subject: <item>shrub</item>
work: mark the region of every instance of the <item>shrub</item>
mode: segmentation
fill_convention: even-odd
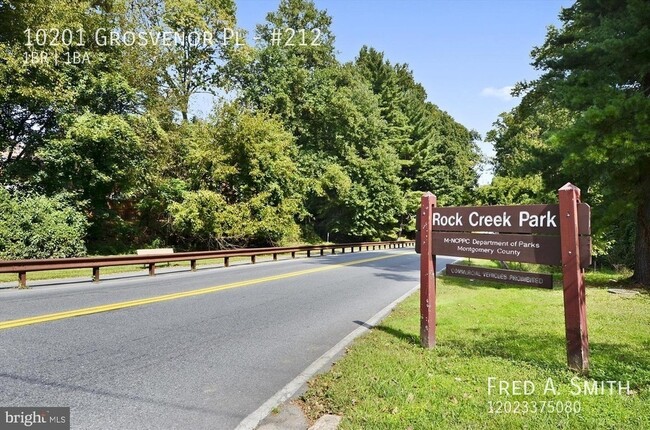
[[[88,226],[88,221],[83,213],[66,201],[64,196],[47,197],[40,195],[32,195],[16,194],[12,196],[6,189],[0,189],[0,258],[5,259],[51,258],[84,256],[86,252],[84,240]]]

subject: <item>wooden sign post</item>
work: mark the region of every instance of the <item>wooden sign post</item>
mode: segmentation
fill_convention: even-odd
[[[583,271],[591,262],[590,209],[588,205],[580,203],[580,189],[568,183],[559,190],[559,205],[488,206],[482,207],[458,207],[436,208],[436,196],[428,192],[422,196],[416,236],[416,251],[421,253],[420,294],[421,330],[421,345],[430,349],[436,345],[436,255],[445,255],[553,265],[562,265],[567,357],[569,368],[587,373],[589,365],[589,351],[586,318],[585,289]],[[518,276],[511,271],[495,270],[483,270],[480,277],[489,278],[507,277],[510,282],[528,285],[550,283],[544,276],[528,273]],[[467,275],[467,271],[455,266],[457,276]]]
[[[420,228],[420,308],[421,319],[420,330],[421,345],[426,348],[431,348],[435,346],[436,338],[436,267],[435,254],[432,247],[431,223],[432,217],[432,208],[436,207],[436,197],[428,191],[421,197]]]
[[[589,363],[589,352],[587,326],[584,277],[580,264],[579,228],[577,207],[580,200],[580,190],[572,184],[568,183],[559,189],[560,223],[560,230],[563,278],[563,289],[567,351],[567,358],[569,367],[584,372],[588,371]]]

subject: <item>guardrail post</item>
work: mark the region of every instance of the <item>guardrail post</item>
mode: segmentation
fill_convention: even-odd
[[[93,282],[99,282],[100,278],[100,267],[93,267],[92,270],[92,278]]]
[[[331,254],[335,254],[335,248],[331,248]]]
[[[19,288],[27,288],[26,277],[26,272],[19,272],[18,275]]]
[[[343,247],[341,248],[343,255],[345,252],[345,247]]]
[[[352,253],[356,252],[353,250],[355,249],[354,246],[351,246],[351,253]]]
[[[565,321],[565,328],[568,366],[583,373],[589,372],[589,352],[586,311],[584,276],[580,264],[579,228],[577,207],[580,200],[580,189],[572,184],[568,183],[559,189],[560,234],[563,276],[563,290]]]
[[[421,197],[420,225],[421,229],[420,241],[421,239],[420,270],[420,337],[422,346],[426,348],[434,348],[436,341],[436,282],[435,253],[432,247],[432,208],[436,206],[436,197],[432,193],[428,192]]]
[[[320,256],[323,256],[324,254],[324,248],[321,248],[320,251]]]
[[[295,259],[296,257],[296,253],[297,252],[293,251],[291,253],[291,258]]]
[[[196,271],[196,260],[190,260],[191,271]]]
[[[224,267],[229,267],[229,257],[224,257]]]
[[[256,262],[256,255],[251,255],[251,264],[255,264]]]
[[[273,253],[273,260],[276,261],[277,261],[278,256],[277,253]]]
[[[155,274],[155,263],[149,263],[149,267],[148,272],[149,270],[149,276],[154,276]]]
[[[311,250],[307,250],[307,257],[311,257]]]

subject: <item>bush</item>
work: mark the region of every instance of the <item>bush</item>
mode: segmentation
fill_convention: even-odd
[[[82,256],[86,254],[86,249],[84,241],[88,226],[88,222],[84,214],[67,202],[63,196],[48,197],[39,195],[12,195],[4,189],[0,189],[0,259],[54,258]]]

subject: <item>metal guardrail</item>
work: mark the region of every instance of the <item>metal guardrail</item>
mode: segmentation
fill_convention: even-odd
[[[170,254],[148,255],[137,255],[94,257],[63,258],[51,259],[0,260],[0,273],[18,273],[19,287],[26,288],[27,272],[66,269],[91,268],[94,283],[100,280],[100,267],[135,265],[148,265],[150,277],[155,275],[155,267],[157,263],[166,263],[180,261],[189,261],[191,270],[196,271],[196,262],[200,260],[220,258],[224,258],[224,266],[229,267],[230,257],[250,257],[253,265],[256,261],[256,256],[263,255],[272,255],[275,261],[279,254],[290,254],[293,259],[298,252],[306,252],[309,258],[315,250],[322,256],[327,249],[334,255],[338,249],[344,254],[348,248],[352,252],[361,251],[364,246],[368,250],[395,248],[401,248],[414,245],[416,241],[408,240],[401,241],[365,242],[323,245],[313,245],[289,247],[246,248],[230,250],[185,252]]]

